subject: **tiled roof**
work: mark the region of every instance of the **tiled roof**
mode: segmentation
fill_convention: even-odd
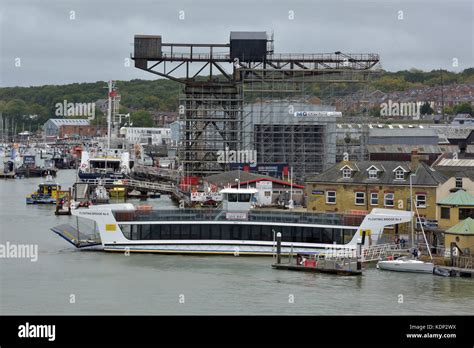
[[[411,162],[389,161],[359,161],[355,162],[341,162],[322,173],[306,180],[307,182],[353,184],[408,185],[410,172],[416,174],[412,179],[413,185],[422,186],[437,186],[447,180],[447,177],[431,168],[426,163],[420,162],[416,171],[412,170]],[[353,172],[351,178],[343,178],[340,169],[347,165],[358,168],[359,169]],[[378,179],[369,179],[367,169],[374,165],[381,170],[378,174]],[[404,180],[396,180],[394,171],[398,166],[406,172]]]

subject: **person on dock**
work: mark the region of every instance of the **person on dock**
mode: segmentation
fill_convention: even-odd
[[[400,239],[397,233],[395,236],[394,242],[396,246],[396,249],[399,249],[400,245]]]
[[[405,247],[406,242],[404,238],[402,237],[400,240],[400,245],[401,249],[404,249]]]

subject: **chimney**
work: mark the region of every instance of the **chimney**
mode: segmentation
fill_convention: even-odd
[[[417,149],[413,149],[411,152],[411,171],[414,172],[416,171],[420,163],[420,162],[429,160],[429,156],[427,155],[419,155]]]

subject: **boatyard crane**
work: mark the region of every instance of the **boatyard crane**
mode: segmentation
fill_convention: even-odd
[[[226,164],[217,162],[217,151],[229,150],[238,151],[242,150],[244,133],[244,102],[260,93],[270,92],[284,94],[300,92],[307,86],[315,83],[356,82],[365,82],[380,60],[378,54],[349,54],[340,52],[300,54],[289,53],[276,55],[273,51],[273,37],[268,37],[266,32],[231,32],[229,43],[216,44],[178,43],[170,43],[162,42],[162,37],[157,35],[135,35],[133,59],[137,68],[183,84],[183,96],[180,101],[179,111],[180,119],[183,123],[181,134],[181,147],[178,153],[186,174],[190,176],[203,176],[227,170]]]

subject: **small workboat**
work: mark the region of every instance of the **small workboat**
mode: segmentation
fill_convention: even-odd
[[[123,182],[122,180],[118,180],[114,182],[114,186],[113,188],[109,190],[110,197],[113,198],[124,198],[125,196],[125,187],[123,186]]]
[[[48,175],[46,182],[38,185],[37,191],[27,196],[26,197],[26,204],[56,204],[56,199],[57,201],[58,194],[61,199],[65,198],[65,193],[61,193],[61,186],[57,183],[52,180],[52,176]]]

